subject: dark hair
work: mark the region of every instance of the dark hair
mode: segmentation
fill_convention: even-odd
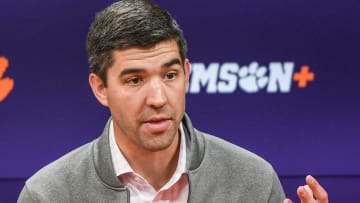
[[[155,4],[147,0],[123,0],[114,3],[96,15],[96,17],[89,30],[87,38],[87,46],[88,60],[90,68],[90,72],[97,74],[103,81],[106,87],[107,85],[106,70],[113,62],[112,52],[116,49],[121,49],[133,46],[151,47],[160,42],[166,40],[173,39],[177,42],[183,65],[186,57],[187,46],[181,30],[176,22],[167,11]]]

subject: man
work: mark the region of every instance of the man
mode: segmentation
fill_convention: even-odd
[[[185,97],[190,71],[190,63],[186,56],[187,46],[181,30],[176,23],[166,11],[146,0],[125,0],[113,4],[98,14],[90,28],[87,41],[90,69],[89,82],[95,96],[100,103],[109,108],[111,116],[101,136],[97,139],[73,151],[42,169],[27,181],[17,202],[228,202],[286,202],[283,190],[276,174],[271,165],[256,155],[213,136],[194,129],[189,118],[185,113]],[[314,190],[314,195],[318,196],[318,191],[323,192],[320,185],[316,183],[312,177],[308,177],[308,186],[299,188],[300,198],[304,197],[303,203],[314,201],[310,192]]]

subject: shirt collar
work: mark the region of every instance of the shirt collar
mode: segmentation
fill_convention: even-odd
[[[110,121],[109,132],[109,138],[110,148],[112,159],[113,164],[115,172],[116,175],[119,176],[126,173],[133,172],[131,173],[136,173],[131,167],[127,161],[118,147],[115,140],[115,136],[113,124],[113,120]],[[179,157],[177,165],[177,167],[174,174],[168,183],[173,182],[173,180],[178,179],[180,175],[186,172],[186,146],[185,135],[182,123],[181,122],[179,127],[180,135],[180,148]],[[165,187],[168,185],[166,183]]]

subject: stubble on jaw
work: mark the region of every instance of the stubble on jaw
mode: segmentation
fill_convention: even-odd
[[[159,109],[149,109],[140,114],[136,120],[137,128],[132,136],[127,129],[121,129],[121,120],[116,121],[121,134],[122,134],[128,138],[130,142],[142,149],[152,152],[161,151],[166,149],[171,146],[175,139],[179,133],[179,127],[181,120],[177,121],[177,118],[175,112],[171,110],[166,107]],[[170,118],[171,123],[169,128],[164,133],[158,134],[149,134],[140,130],[145,121],[155,115],[162,115]]]

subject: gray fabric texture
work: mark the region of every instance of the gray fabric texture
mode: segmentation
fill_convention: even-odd
[[[189,197],[188,202],[195,203],[231,202],[256,203],[281,203],[285,198],[282,187],[275,172],[270,164],[258,156],[240,147],[234,145],[221,139],[194,129],[189,118],[186,114],[182,121],[186,137],[187,149],[187,171],[189,179]],[[45,202],[61,203],[72,202],[116,202],[125,203],[130,201],[130,193],[128,188],[116,178],[111,157],[108,135],[109,125],[108,121],[101,136],[93,141],[78,148],[46,166],[28,179],[18,199],[18,203]]]

